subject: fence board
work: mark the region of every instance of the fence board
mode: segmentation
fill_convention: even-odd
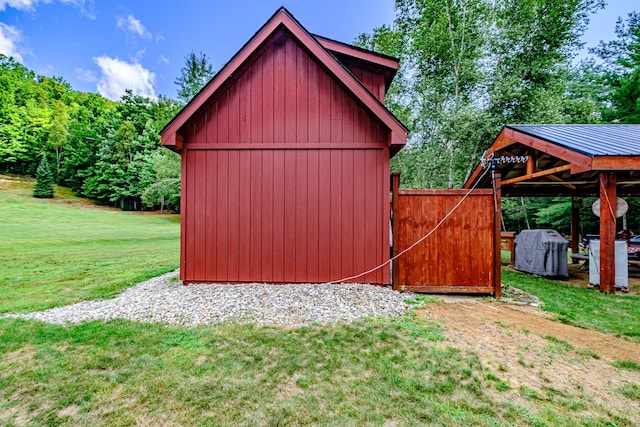
[[[430,232],[430,236],[410,251],[400,256],[394,264],[394,289],[419,292],[448,293],[470,293],[499,295],[500,272],[495,269],[496,259],[500,254],[495,252],[496,243],[501,239],[496,233],[499,216],[495,211],[494,195],[492,190],[473,190],[447,219],[436,229],[437,224],[464,198],[469,190],[398,190],[393,193],[394,254],[401,252]]]

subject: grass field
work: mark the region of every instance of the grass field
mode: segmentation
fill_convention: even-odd
[[[192,328],[122,321],[90,322],[78,325],[59,326],[33,321],[0,318],[0,425],[66,426],[201,425],[327,425],[560,426],[631,426],[632,420],[598,406],[585,410],[582,395],[555,389],[543,396],[524,387],[517,397],[526,403],[511,402],[514,393],[506,369],[490,370],[473,351],[461,351],[448,341],[442,325],[410,314],[403,318],[363,320],[352,324],[312,325],[297,328],[238,324],[222,324]],[[176,268],[178,261],[178,224],[172,216],[150,216],[94,208],[58,188],[64,202],[31,199],[28,182],[14,181],[0,189],[0,229],[7,244],[0,247],[0,312],[33,310],[90,298],[106,298],[132,283]],[[630,381],[619,393],[627,399],[638,399],[638,385]],[[638,366],[627,361],[617,369],[635,373]],[[541,286],[533,282],[528,285],[538,293]],[[507,275],[507,279],[517,283],[521,277]]]
[[[109,297],[126,287],[143,280],[176,269],[179,264],[179,218],[175,215],[151,215],[98,208],[71,195],[68,189],[57,188],[55,200],[31,198],[32,182],[21,179],[0,176],[0,234],[2,241],[0,248],[0,286],[2,293],[0,300],[0,313],[37,310],[93,298]]]
[[[523,396],[528,402],[528,407],[510,401],[509,372],[492,372],[484,367],[476,355],[445,344],[442,329],[435,323],[409,317],[404,319],[363,321],[352,324],[316,325],[295,328],[261,327],[251,325],[225,324],[190,329],[121,321],[95,322],[65,327],[15,320],[0,320],[0,423],[7,425],[128,426],[137,425],[244,425],[248,426],[329,425],[548,426],[608,425],[631,426],[629,419],[594,408],[586,412],[580,396],[554,389],[549,400],[525,389]],[[631,382],[626,393],[634,396]]]

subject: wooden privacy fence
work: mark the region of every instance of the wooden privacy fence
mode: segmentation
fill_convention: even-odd
[[[393,288],[397,290],[432,293],[458,293],[493,294],[496,298],[500,298],[500,192],[491,190],[431,190],[399,190],[399,174],[392,174],[393,257],[432,231],[443,218],[464,198],[460,205],[430,236],[410,250],[393,261],[392,278]]]

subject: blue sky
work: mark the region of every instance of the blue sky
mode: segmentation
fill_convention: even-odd
[[[394,20],[393,0],[289,0],[181,1],[176,3],[162,0],[144,1],[92,0],[0,0],[0,53],[13,56],[27,67],[42,75],[63,77],[77,90],[98,92],[111,99],[118,99],[127,87],[144,96],[156,97],[160,94],[174,98],[176,91],[174,82],[188,52],[205,52],[216,70],[220,69],[282,4],[311,32],[350,44],[357,35]],[[632,0],[610,0],[606,8],[593,17],[583,40],[591,47],[600,40],[613,40],[616,19],[635,9]]]

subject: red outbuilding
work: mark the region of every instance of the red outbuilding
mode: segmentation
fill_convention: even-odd
[[[162,144],[182,155],[181,240],[180,278],[186,283],[214,282],[319,283],[337,280],[363,272],[389,260],[389,160],[406,142],[407,130],[383,105],[384,96],[399,66],[396,59],[311,34],[285,9],[281,7],[270,19],[178,115],[162,130]],[[388,266],[352,281],[384,284],[391,282]]]

